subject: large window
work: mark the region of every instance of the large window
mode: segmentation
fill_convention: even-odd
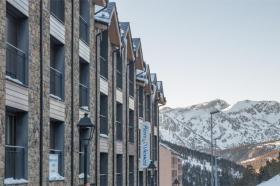
[[[130,143],[134,143],[134,112],[133,110],[129,110],[129,141]]]
[[[64,179],[64,126],[63,122],[58,121],[50,119],[50,140],[49,159],[50,167],[51,171],[50,172],[49,179],[52,180],[59,180]],[[51,169],[52,165],[52,163],[56,164],[58,165],[57,169]]]
[[[123,184],[123,176],[122,178],[123,170],[123,163],[122,165],[123,161],[123,156],[121,155],[117,155],[117,160],[116,162],[117,166],[116,170],[117,168],[116,179],[117,179],[116,184],[118,186],[122,186]]]
[[[129,95],[132,97],[134,97],[134,82],[135,76],[134,78],[135,74],[135,69],[134,69],[135,67],[133,62],[130,62],[129,69]]]
[[[139,174],[139,186],[144,186],[144,178],[143,171],[140,171]]]
[[[122,57],[120,52],[118,52],[117,55],[117,67],[116,72],[117,76],[116,78],[117,84],[117,88],[122,89],[123,87],[123,78],[122,80],[123,75],[122,77],[123,71],[123,66]]]
[[[52,15],[62,23],[64,23],[64,9],[65,11],[64,4],[64,0],[50,0],[50,11]]]
[[[153,160],[156,161],[158,160],[158,140],[157,136],[154,136],[153,139],[153,156],[154,156]]]
[[[28,36],[28,27],[27,18],[20,13],[16,10],[7,2],[6,25],[6,34],[7,38],[6,45],[6,76],[7,78],[16,82],[20,84],[27,84],[28,75],[27,74],[28,70],[27,66]]]
[[[108,184],[108,154],[106,153],[100,153],[100,185],[105,186],[109,185]]]
[[[57,40],[52,37],[51,36],[50,45],[50,93],[53,98],[55,98],[59,100],[63,100],[64,98],[64,45],[62,44]]]
[[[117,106],[116,117],[116,138],[118,141],[122,141],[123,139],[123,108],[122,104],[118,103],[117,102],[116,108]]]
[[[139,107],[139,117],[142,118],[143,118],[144,114],[143,101],[144,103],[144,91],[143,87],[140,87],[139,89],[139,93],[138,97],[139,95],[138,102],[139,106],[138,104]]]
[[[85,110],[89,110],[89,64],[80,58],[80,81],[79,90],[80,88],[79,95],[80,99],[79,100],[80,107]]]
[[[107,80],[108,78],[108,31],[104,31],[101,33],[100,42],[100,56],[99,54],[100,62],[100,73],[101,77]]]
[[[129,156],[129,186],[134,186],[134,156]]]
[[[81,0],[79,1],[80,15],[80,39],[85,43],[88,45],[89,41],[89,1],[87,0]]]
[[[102,94],[100,96],[100,117],[99,115],[100,119],[100,134],[103,134],[108,135],[108,97],[106,95]]]
[[[146,95],[145,104],[145,117],[146,121],[149,121],[150,123],[151,119],[151,96],[150,95]]]
[[[10,109],[6,111],[6,115],[5,138],[5,183],[7,179],[8,180],[12,180],[27,179],[27,143],[28,138],[27,133],[28,130],[27,125],[27,114],[24,112],[20,112],[14,111]]]

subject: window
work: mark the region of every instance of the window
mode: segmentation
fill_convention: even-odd
[[[158,143],[157,138],[158,140],[157,136],[152,137],[154,138],[153,141],[153,151],[154,159],[153,157],[154,161],[156,161],[158,160]]]
[[[153,111],[154,109],[153,114],[154,122],[154,126],[158,126],[158,109],[157,104],[156,102],[153,106]]]
[[[146,118],[146,121],[149,121],[150,123],[151,119],[151,96],[150,95],[146,95],[145,103],[146,109],[145,108],[146,114],[145,113]]]
[[[134,143],[134,112],[133,110],[129,110],[129,141],[130,143]]]
[[[5,138],[5,179],[27,179],[27,145],[28,141],[27,130],[28,132],[27,123],[27,114],[24,112],[16,112],[11,110],[11,111],[7,109],[6,114]]]
[[[14,8],[7,2],[6,25],[6,39],[7,37],[6,46],[6,77],[11,80],[20,84],[26,85],[28,77],[27,73],[28,71],[27,65],[28,59],[27,61],[28,41],[28,27],[27,18],[25,17]]]
[[[103,134],[108,135],[108,97],[106,95],[102,94],[100,96],[100,133]]]
[[[134,186],[134,156],[129,156],[129,186]]]
[[[154,172],[154,185],[157,186],[158,184],[158,171],[156,169]]]
[[[143,118],[144,113],[143,112],[143,107],[144,95],[144,91],[143,87],[140,87],[139,90],[139,100],[138,98],[139,104],[139,117],[142,118]]]
[[[123,184],[123,176],[122,178],[123,171],[123,167],[122,162],[123,164],[122,160],[123,162],[123,156],[121,155],[117,155],[117,161],[116,159],[117,163],[116,161],[117,165],[117,169],[116,167],[117,172],[116,175],[117,173],[116,178],[117,179],[116,184],[118,186],[122,186]]]
[[[80,73],[80,77],[79,94],[79,100],[80,108],[81,108],[85,110],[89,110],[89,64],[80,58],[80,68],[79,66]]]
[[[59,169],[50,171],[49,179],[52,180],[60,180],[65,178],[63,178],[64,174],[64,126],[63,122],[58,121],[50,119],[50,147],[49,152],[50,166],[52,166],[52,164],[50,163],[54,162],[58,164],[58,168]]]
[[[100,61],[100,74],[102,77],[103,78],[107,80],[108,78],[108,31],[104,31],[101,33],[100,50],[100,57],[99,55]]]
[[[139,186],[144,186],[144,182],[143,171],[140,171],[139,174]]]
[[[59,100],[63,100],[64,98],[64,46],[60,42],[55,39],[51,37],[50,44],[50,93],[53,98],[55,98]]]
[[[108,184],[108,154],[106,153],[101,153],[100,156],[100,185],[105,186],[109,185]]]
[[[87,0],[81,0],[79,1],[80,15],[80,33],[80,38],[84,43],[88,45],[89,43],[89,1]]]
[[[57,19],[62,23],[64,23],[64,0],[50,0],[50,7],[51,15],[55,17]]]
[[[117,103],[116,120],[116,139],[120,141],[124,140],[123,139],[123,108],[122,104],[118,103]]]
[[[116,78],[117,84],[117,88],[122,89],[123,87],[123,81],[122,77],[123,79],[122,73],[123,75],[123,66],[122,57],[120,52],[118,52],[117,55],[117,67],[116,72],[117,76]]]
[[[134,97],[134,73],[135,75],[134,70],[134,63],[130,62],[129,69],[129,95],[132,97]]]

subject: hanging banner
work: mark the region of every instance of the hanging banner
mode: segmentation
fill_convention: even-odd
[[[140,170],[142,170],[148,167],[151,161],[150,152],[150,142],[151,126],[149,122],[143,122],[140,126]]]

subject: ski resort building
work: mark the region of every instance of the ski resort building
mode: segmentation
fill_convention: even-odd
[[[182,185],[182,160],[176,151],[175,151],[171,149],[167,146],[161,143],[160,144],[160,151],[159,155],[160,155],[159,161],[160,181],[159,180],[160,186],[176,186],[179,184],[175,184],[176,182]]]
[[[116,3],[100,0],[0,0],[0,7],[1,22],[0,27],[0,135],[0,185],[49,185],[53,186],[68,185],[74,186],[83,184],[83,178],[87,176],[89,184],[100,186],[128,186],[145,186],[150,184],[159,185],[160,163],[158,134],[159,136],[159,107],[166,103],[162,82],[157,79],[157,75],[151,72],[148,64],[144,62],[141,40],[133,38],[129,23],[119,21]],[[93,137],[88,146],[88,158],[85,158],[85,146],[77,126],[86,113],[95,127]],[[152,162],[156,167],[152,170],[148,169]],[[84,174],[85,165],[88,170],[88,175]],[[88,164],[84,165],[84,159],[88,159]]]

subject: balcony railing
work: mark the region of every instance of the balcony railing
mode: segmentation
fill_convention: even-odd
[[[64,175],[64,154],[62,150],[60,150],[50,149],[49,152],[51,154],[57,155],[58,157],[58,170],[59,176],[63,177]]]
[[[103,78],[108,79],[108,63],[107,59],[103,58],[105,57],[100,56],[99,59],[100,57],[100,74]]]
[[[100,114],[100,133],[103,134],[108,135],[108,123],[107,116],[105,115]]]
[[[88,87],[85,85],[80,83],[79,88],[80,89],[79,94],[79,99],[80,107],[81,107],[85,108],[89,106],[89,100]]]
[[[50,2],[50,6],[51,14],[55,17],[61,22],[64,23],[64,0],[51,0]]]
[[[123,133],[122,128],[123,130],[122,125],[122,123],[120,121],[116,121],[116,136],[117,140],[122,141],[123,139]]]
[[[89,43],[89,26],[87,21],[81,16],[80,17],[80,39],[87,44]]]
[[[130,143],[134,143],[134,128],[133,124],[129,124],[129,141]]]
[[[5,148],[5,178],[22,179],[23,179],[26,177],[25,170],[26,166],[25,157],[26,152],[25,151],[25,147],[19,146],[14,146],[6,145]]]
[[[8,43],[6,45],[6,75],[14,79],[19,81],[19,83],[26,84],[26,65],[27,67],[26,60],[26,56],[24,52],[18,48]]]
[[[134,97],[134,84],[132,80],[129,80],[129,95],[132,97]]]
[[[123,87],[122,74],[122,72],[118,70],[117,71],[117,79],[116,77],[117,84],[117,88],[122,89]]]
[[[56,96],[61,99],[63,98],[63,76],[62,72],[61,72],[58,70],[52,67],[50,67],[50,93],[55,96]]]

